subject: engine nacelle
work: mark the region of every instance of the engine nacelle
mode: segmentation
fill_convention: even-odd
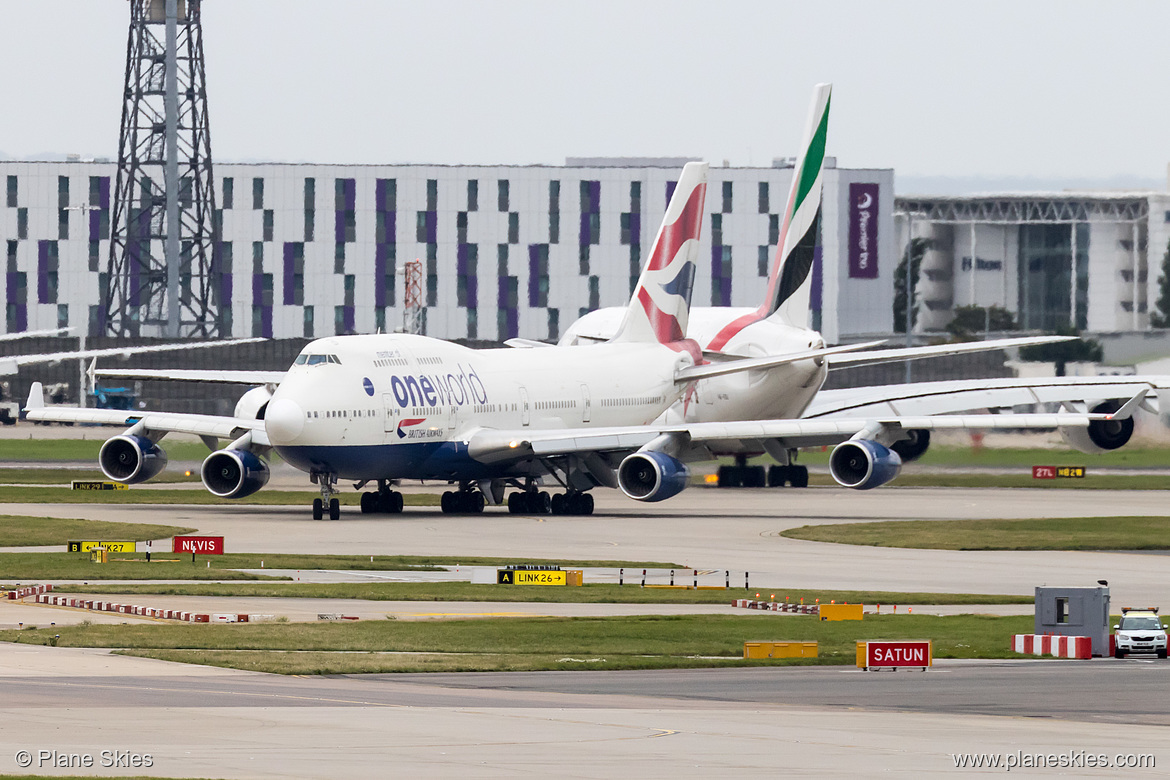
[[[1090,454],[1096,454],[1120,448],[1130,440],[1134,429],[1134,420],[1130,417],[1122,420],[1094,420],[1086,427],[1061,428],[1060,432],[1065,442],[1078,451]],[[1091,414],[1109,414],[1117,411],[1121,405],[1117,400],[1110,400],[1098,404],[1090,409]]]
[[[262,420],[265,416],[267,406],[272,397],[272,392],[267,385],[253,388],[244,393],[238,401],[234,410],[234,416],[238,418]]]
[[[909,438],[894,442],[890,448],[899,455],[904,464],[918,459],[928,450],[930,442],[930,431],[925,429],[910,429],[905,431]]]
[[[166,467],[168,460],[166,453],[155,443],[146,437],[124,434],[109,439],[102,446],[99,453],[99,465],[104,474],[110,479],[127,484],[137,484],[155,477]]]
[[[618,469],[618,480],[621,490],[631,498],[642,501],[654,502],[671,498],[686,488],[689,475],[689,468],[676,458],[659,451],[648,450],[634,453],[626,457],[621,463]]]
[[[207,490],[218,497],[232,499],[245,497],[254,494],[266,485],[270,476],[270,471],[265,461],[252,452],[244,450],[226,449],[214,452],[205,459],[201,468],[202,481]]]
[[[902,465],[902,460],[898,454],[881,444],[871,440],[858,439],[846,441],[835,447],[830,457],[830,470],[833,477],[841,486],[857,489],[871,489],[886,484],[898,476]]]

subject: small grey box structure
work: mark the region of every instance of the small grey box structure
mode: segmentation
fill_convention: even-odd
[[[1092,639],[1092,656],[1106,656],[1110,655],[1109,642],[1109,626],[1110,602],[1109,587],[1035,587],[1035,612],[1034,633],[1070,636],[1087,636]]]

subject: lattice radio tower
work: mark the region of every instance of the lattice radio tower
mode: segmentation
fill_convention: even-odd
[[[215,201],[199,0],[130,0],[130,19],[118,161],[106,289],[103,293],[106,333],[119,336],[213,337],[229,335],[220,308],[213,260],[217,233],[214,223]]]
[[[423,330],[422,279],[422,262],[417,258],[412,261],[407,261],[404,265],[404,300],[402,333],[421,334]]]

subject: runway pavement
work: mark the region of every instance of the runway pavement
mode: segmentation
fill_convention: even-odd
[[[1170,761],[1170,722],[1155,691],[1166,690],[1168,665],[1111,661],[1075,662],[952,663],[924,672],[870,673],[834,668],[444,675],[385,675],[327,678],[290,678],[110,656],[101,651],[0,645],[1,718],[0,771],[16,771],[21,750],[36,761],[43,751],[101,757],[103,751],[150,756],[149,776],[364,778],[402,777],[473,778],[544,776],[575,778],[922,776],[954,772],[954,753],[1144,753]],[[1116,776],[1116,770],[1079,770],[1075,776]]]

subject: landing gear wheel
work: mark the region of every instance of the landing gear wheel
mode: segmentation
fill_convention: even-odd
[[[467,494],[468,511],[475,514],[482,514],[486,505],[486,500],[484,495],[480,492],[473,492]]]
[[[329,516],[330,520],[338,520],[340,517],[340,504],[338,499],[334,498],[329,501]]]
[[[766,469],[762,466],[748,466],[741,469],[742,477],[742,483],[744,487],[764,487],[766,484]]]
[[[451,491],[447,491],[442,494],[440,503],[442,512],[449,514],[456,512],[458,500],[457,495]]]
[[[377,511],[377,504],[378,494],[366,492],[361,494],[360,499],[360,510],[362,514],[369,514]]]
[[[584,515],[592,515],[594,510],[595,505],[593,496],[587,492],[580,495],[580,503],[579,514]]]
[[[784,487],[790,478],[790,467],[777,465],[773,465],[768,468],[767,479],[768,487]]]
[[[551,510],[553,515],[561,515],[575,513],[570,507],[574,505],[573,496],[559,493],[552,496],[551,501]]]
[[[404,508],[404,498],[402,493],[394,490],[391,495],[391,508],[389,511],[392,513],[402,513]]]
[[[536,513],[543,514],[550,514],[552,510],[551,496],[548,492],[542,491],[535,495],[534,508]]]
[[[789,479],[792,486],[798,488],[808,488],[809,476],[807,467],[803,466],[791,466],[790,469]]]
[[[743,484],[742,468],[735,466],[721,466],[718,471],[717,480],[717,484],[719,488],[730,487],[741,487]]]
[[[509,513],[516,514],[524,513],[525,494],[521,492],[514,492],[508,496],[507,502]]]
[[[314,520],[319,520],[323,519],[323,501],[319,498],[313,500],[313,506],[312,511]]]

